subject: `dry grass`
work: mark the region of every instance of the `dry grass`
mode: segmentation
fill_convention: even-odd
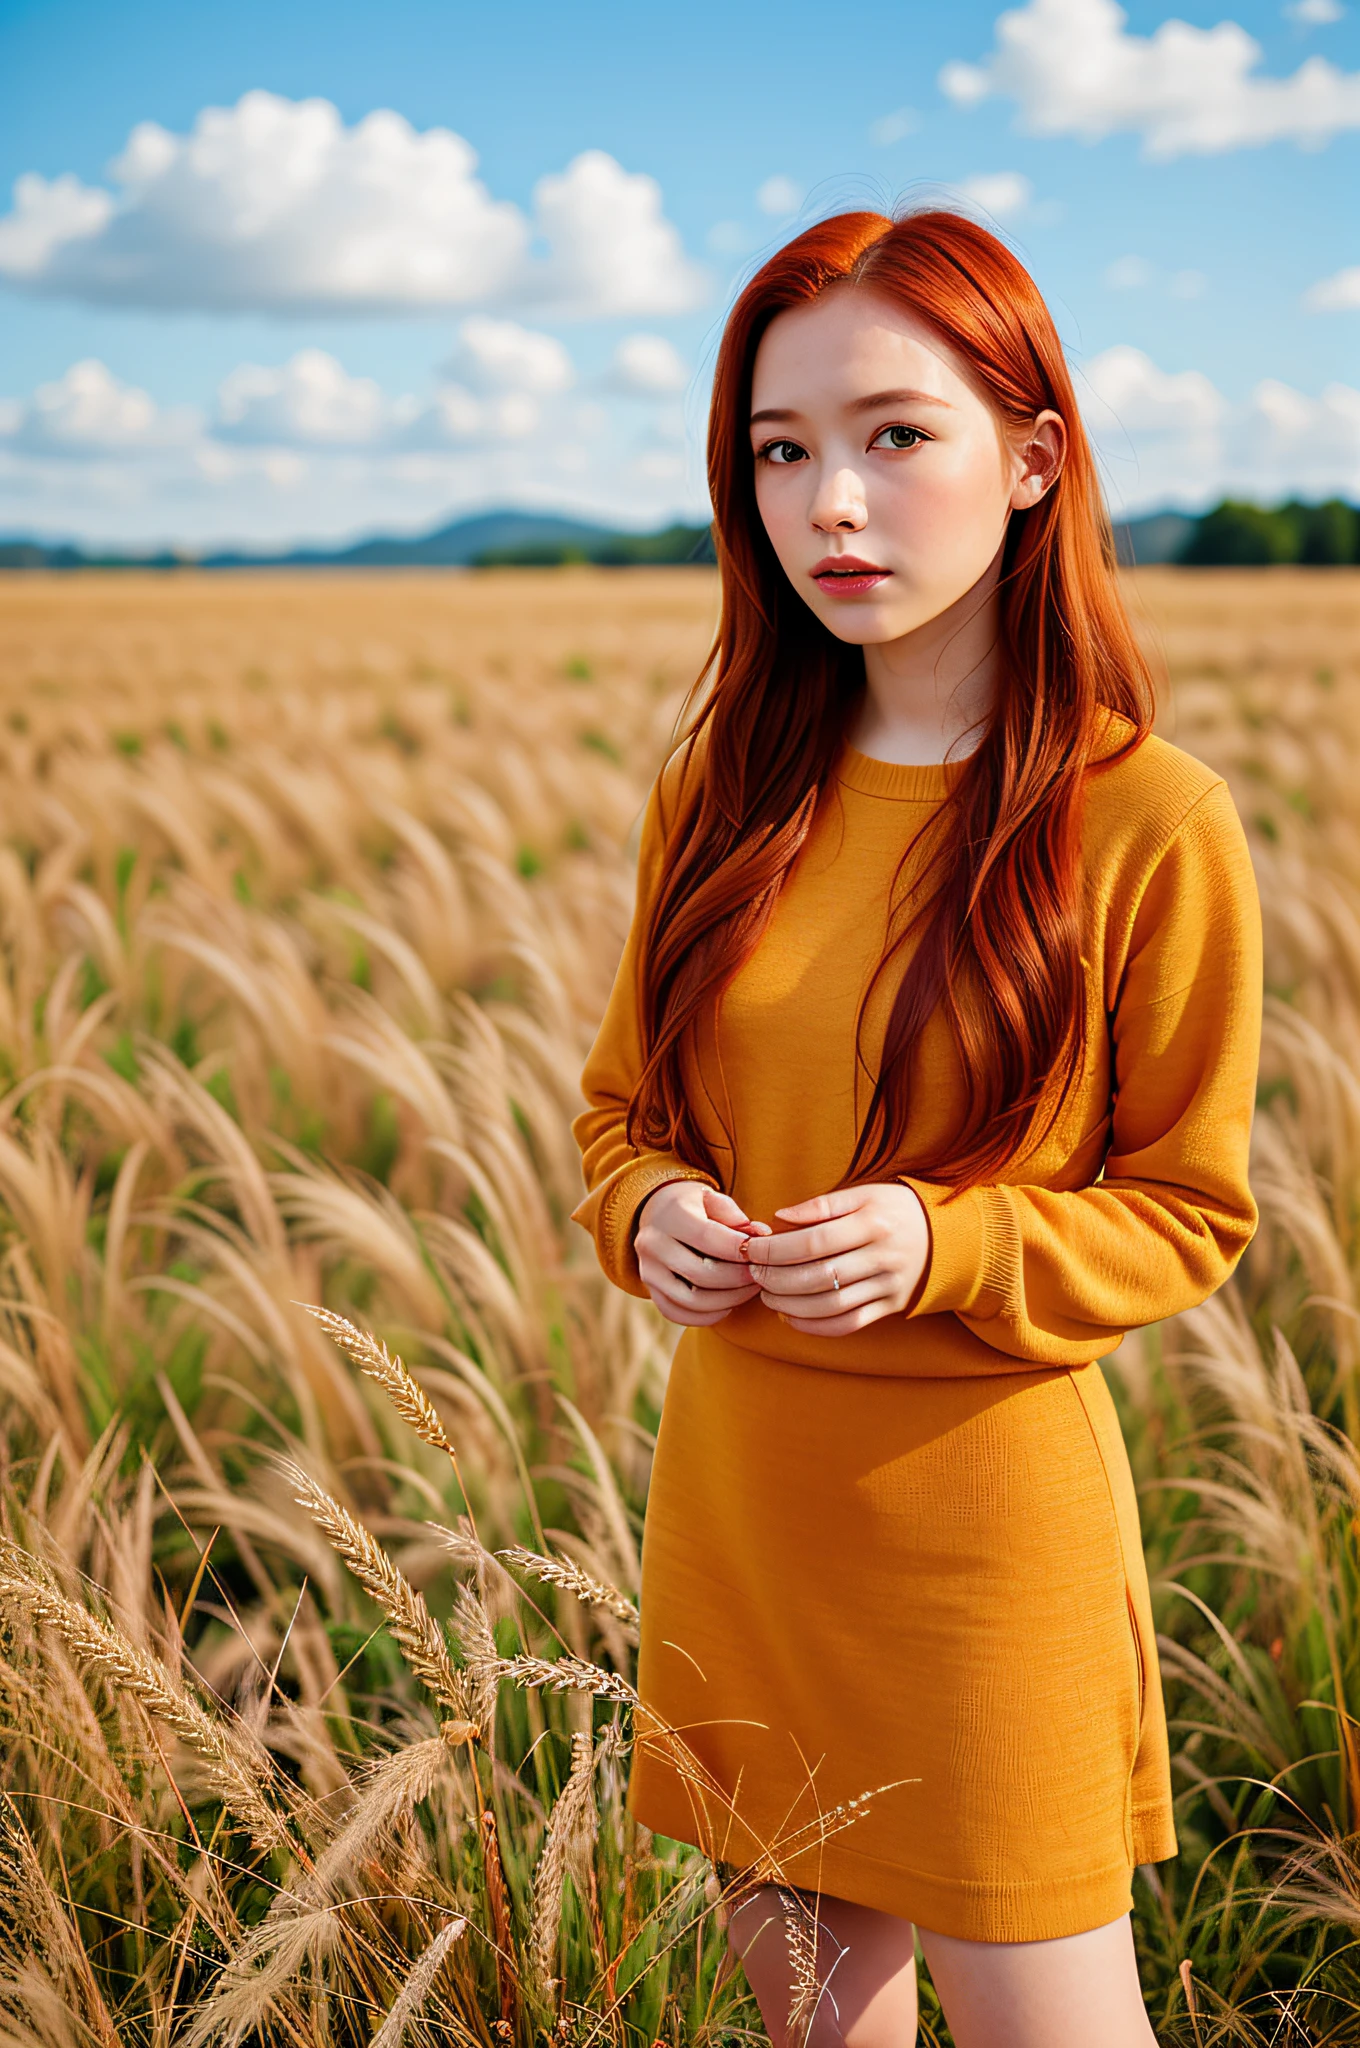
[[[716,594],[707,571],[480,575],[10,578],[0,590],[0,1391],[4,1547],[0,1557],[0,2042],[109,2044],[735,2040],[756,2017],[723,1955],[703,1859],[637,1830],[622,1806],[641,1515],[670,1338],[646,1307],[609,1290],[567,1217],[579,1180],[567,1120],[629,911],[628,835],[710,631]],[[1169,672],[1164,728],[1229,776],[1253,838],[1266,910],[1270,993],[1254,1176],[1264,1223],[1236,1284],[1207,1309],[1126,1345],[1111,1368],[1141,1480],[1172,1708],[1183,1859],[1137,1888],[1149,2009],[1169,2042],[1350,2041],[1358,2028],[1360,1622],[1360,1330],[1360,579],[1342,572],[1143,573],[1132,592]]]

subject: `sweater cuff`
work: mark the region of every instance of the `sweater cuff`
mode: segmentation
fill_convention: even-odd
[[[693,1179],[715,1188],[720,1184],[712,1175],[693,1167],[675,1155],[649,1151],[622,1169],[605,1187],[590,1194],[572,1213],[572,1219],[593,1232],[602,1269],[617,1286],[644,1299],[648,1291],[642,1282],[633,1245],[633,1229],[638,1212],[651,1193],[670,1182]]]
[[[1006,1293],[1006,1247],[1010,1237],[1010,1211],[1000,1186],[980,1186],[963,1190],[899,1175],[902,1184],[911,1187],[923,1204],[932,1242],[922,1286],[905,1314],[913,1316],[950,1312],[985,1318],[998,1312]]]

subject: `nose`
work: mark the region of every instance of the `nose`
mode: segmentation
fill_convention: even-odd
[[[824,474],[811,509],[811,522],[816,529],[826,532],[862,530],[867,523],[867,508],[862,480],[848,467]]]

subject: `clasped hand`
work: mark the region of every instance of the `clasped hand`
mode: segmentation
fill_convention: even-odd
[[[663,1184],[642,1205],[635,1240],[640,1275],[654,1303],[668,1320],[688,1327],[718,1324],[737,1307],[758,1298],[793,1329],[813,1335],[842,1336],[905,1308],[915,1293],[929,1257],[930,1237],[924,1209],[914,1190],[900,1183],[870,1183],[842,1189],[775,1212],[777,1220],[789,1227],[776,1234],[770,1225],[748,1218],[732,1198],[694,1179]]]

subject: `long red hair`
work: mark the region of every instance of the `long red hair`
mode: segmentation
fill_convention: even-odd
[[[871,212],[845,213],[805,230],[762,267],[737,300],[719,348],[710,414],[708,467],[723,604],[704,695],[687,740],[706,730],[703,765],[671,825],[643,943],[641,1002],[646,1059],[627,1116],[631,1143],[669,1150],[722,1178],[689,1100],[684,1065],[700,1017],[760,939],[779,889],[802,845],[863,686],[863,655],[824,628],[782,572],[757,509],[748,424],[754,359],[763,332],[777,314],[844,283],[887,295],[931,327],[952,349],[1002,421],[1019,432],[1049,407],[1066,423],[1067,457],[1058,480],[1034,508],[1011,515],[1003,553],[1000,596],[1004,677],[995,712],[930,832],[922,905],[891,946],[880,973],[913,933],[921,932],[895,994],[870,1102],[846,1179],[902,1164],[914,1046],[930,1014],[943,1003],[967,1080],[969,1115],[938,1156],[911,1160],[911,1169],[964,1186],[987,1182],[1050,1130],[1080,1069],[1085,1047],[1079,856],[1080,794],[1113,710],[1135,728],[1109,760],[1139,746],[1153,722],[1153,685],[1118,593],[1111,530],[1060,342],[1037,286],[1003,242],[965,217],[933,209],[894,220]]]

